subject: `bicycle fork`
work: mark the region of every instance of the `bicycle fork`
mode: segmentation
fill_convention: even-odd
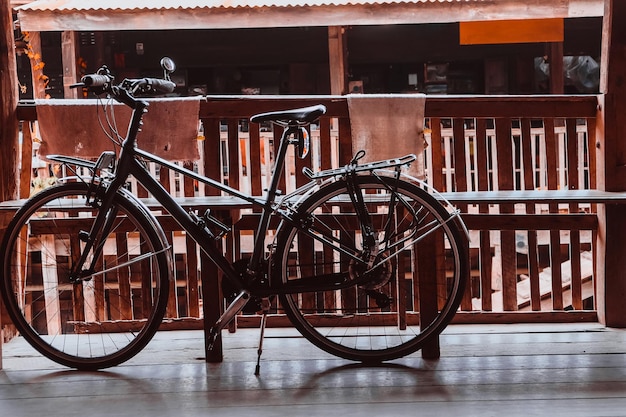
[[[88,280],[95,274],[95,265],[103,250],[106,239],[113,227],[114,221],[117,215],[117,210],[112,203],[115,194],[110,188],[104,200],[98,201],[94,195],[87,203],[97,209],[98,213],[90,231],[79,231],[79,239],[84,243],[84,247],[77,262],[72,267],[72,271],[69,278],[72,283]],[[86,269],[84,266],[90,253],[92,257],[90,264]]]

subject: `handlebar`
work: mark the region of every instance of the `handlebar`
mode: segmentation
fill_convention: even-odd
[[[137,79],[125,79],[118,84],[113,83],[114,77],[106,66],[102,66],[96,74],[89,74],[82,77],[80,83],[72,84],[70,88],[84,87],[97,95],[108,94],[117,101],[121,102],[131,107],[137,103],[137,96],[154,96],[173,92],[176,88],[176,84],[170,80],[146,77]]]

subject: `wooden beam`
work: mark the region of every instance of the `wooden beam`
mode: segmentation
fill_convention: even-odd
[[[595,118],[598,104],[598,97],[589,95],[567,96],[544,95],[508,96],[429,96],[426,102],[425,113],[426,117],[435,117],[450,118],[454,117],[481,118],[507,117],[514,118],[552,118],[556,117],[569,118]],[[229,118],[236,117],[245,118],[258,113],[324,103],[327,107],[327,115],[333,117],[348,117],[347,101],[345,97],[332,95],[298,96],[228,96],[208,96],[200,104],[199,118]],[[36,107],[32,102],[22,102],[18,107],[17,120],[37,120]]]
[[[609,191],[622,191],[626,189],[626,126],[623,122],[623,110],[626,106],[626,84],[624,76],[626,69],[626,26],[623,21],[626,16],[626,2],[619,0],[605,0],[605,9],[603,21],[601,77],[600,86],[601,96],[597,121],[597,188]],[[623,278],[623,272],[626,268],[626,257],[623,252],[626,245],[626,217],[619,206],[607,205],[598,207],[599,223],[598,227],[597,274],[596,286],[597,309],[600,321],[608,326],[626,327],[626,314],[624,314],[623,304],[626,297],[626,282]]]

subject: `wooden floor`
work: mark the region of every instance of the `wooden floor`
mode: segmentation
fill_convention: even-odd
[[[241,330],[234,334],[224,334],[225,360],[220,364],[206,364],[203,360],[203,341],[201,332],[160,332],[146,350],[126,364],[101,372],[79,372],[60,367],[41,357],[18,340],[4,345],[4,369],[0,371],[0,416],[52,416],[120,417],[125,416],[336,416],[340,417],[359,416],[507,416],[626,416],[626,330],[604,328],[598,324],[554,325],[458,325],[449,327],[442,337],[442,358],[435,361],[424,361],[419,354],[376,367],[366,367],[329,356],[289,330],[268,329],[260,376],[254,376],[257,330]]]

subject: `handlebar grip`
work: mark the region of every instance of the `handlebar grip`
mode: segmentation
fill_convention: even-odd
[[[108,75],[96,74],[89,74],[91,75],[86,75],[82,77],[81,82],[87,87],[100,87],[104,86],[112,81],[112,77]]]
[[[152,89],[157,92],[163,94],[171,93],[175,90],[176,86],[174,82],[167,80],[162,79],[150,78],[149,83]]]

